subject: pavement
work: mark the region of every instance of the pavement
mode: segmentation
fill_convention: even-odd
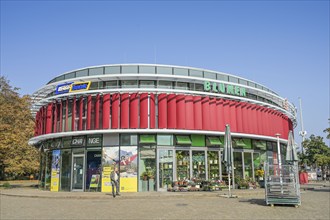
[[[93,192],[52,192],[39,189],[34,185],[25,184],[15,185],[10,189],[5,189],[0,187],[0,220],[20,219],[61,220],[65,219],[69,220],[96,219],[153,219],[162,220],[166,219],[181,220],[187,219],[191,220],[212,219],[251,219],[255,220],[274,219],[291,219],[295,220],[310,219],[319,219],[330,220],[330,184],[327,182],[319,183],[311,183],[301,186],[301,194],[302,204],[298,209],[291,205],[275,205],[275,207],[267,206],[265,202],[265,190],[261,189],[233,190],[233,194],[238,198],[228,199],[220,195],[228,195],[228,190],[208,192],[149,192],[121,193],[121,196],[114,198],[109,193]]]
[[[26,183],[12,184],[12,188],[0,188],[0,195],[19,197],[41,198],[64,199],[72,198],[77,199],[107,199],[112,195],[111,193],[93,192],[51,192],[48,190],[38,189],[35,182],[24,182]],[[117,198],[123,199],[136,198],[161,197],[217,197],[229,194],[228,189],[220,191],[215,191],[207,192],[209,191],[186,192],[123,192]],[[260,196],[265,195],[265,188],[259,188],[257,189],[250,189],[240,190],[236,189],[232,190],[232,194],[237,196],[238,198],[242,198],[252,196]],[[321,182],[317,182],[300,185],[301,193],[307,190],[330,189],[330,181],[323,181]]]

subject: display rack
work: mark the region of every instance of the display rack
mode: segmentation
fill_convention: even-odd
[[[266,204],[273,206],[276,204],[291,204],[297,207],[301,205],[300,188],[298,174],[298,167],[296,164],[292,165],[282,165],[280,166],[276,164],[271,166],[269,163],[265,163],[264,167],[265,169],[265,196]]]

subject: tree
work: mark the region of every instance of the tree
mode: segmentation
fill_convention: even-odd
[[[330,139],[330,127],[328,129],[327,127],[324,131],[326,134],[327,132],[327,137],[325,138]],[[330,123],[330,119],[328,119],[329,121],[329,125]]]
[[[312,135],[302,143],[305,150],[305,154],[302,156],[301,160],[306,163],[306,164],[315,168],[317,167],[321,167],[322,171],[323,175],[324,174],[325,168],[330,166],[330,149],[325,143],[323,140],[323,137]]]
[[[39,169],[39,155],[38,150],[33,147],[28,145],[28,140],[33,136],[34,130],[34,121],[30,109],[30,97],[26,96],[20,97],[18,93],[18,88],[10,86],[9,82],[5,77],[1,76],[0,79],[0,180],[7,178],[13,178],[34,173]]]

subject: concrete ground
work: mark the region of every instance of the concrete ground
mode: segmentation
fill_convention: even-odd
[[[30,187],[24,187],[8,189],[2,189],[0,192],[0,220],[15,219],[326,219],[330,219],[330,187],[329,183],[320,184],[310,184],[301,186],[301,193],[302,203],[299,208],[289,205],[275,205],[275,207],[266,206],[264,189],[250,190],[234,190],[234,194],[239,198],[224,198],[219,195],[228,194],[228,191],[206,192],[183,192],[179,193],[169,192],[124,193],[119,197],[114,198],[109,194],[94,192],[52,192],[40,190]]]

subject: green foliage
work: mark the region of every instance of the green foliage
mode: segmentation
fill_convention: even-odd
[[[327,137],[325,138],[330,139],[330,127],[328,129],[327,127],[324,131],[326,134],[327,132]],[[330,123],[330,119],[328,119],[329,121],[329,125]]]
[[[37,172],[39,165],[39,152],[32,146],[28,146],[28,140],[33,136],[34,128],[34,120],[30,111],[30,97],[26,96],[20,97],[18,93],[17,94],[18,88],[13,88],[9,85],[9,81],[2,77],[0,77],[0,179],[11,178],[13,179],[19,176],[28,175],[28,174]]]
[[[5,182],[3,185],[4,188],[11,188],[12,187],[9,182]]]
[[[302,143],[305,150],[305,154],[304,155],[300,155],[301,157],[302,162],[306,163],[308,165],[314,166],[319,166],[323,168],[328,165],[330,165],[330,148],[324,143],[323,138],[319,136],[311,135],[309,139],[307,139]]]

